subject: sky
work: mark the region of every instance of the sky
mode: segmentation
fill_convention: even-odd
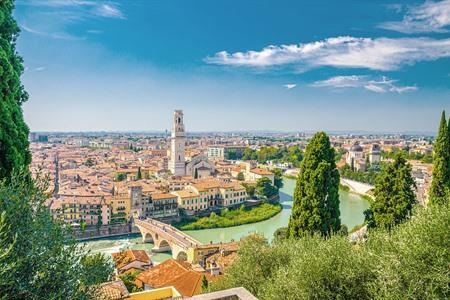
[[[186,131],[234,131],[257,130],[292,131],[317,131],[435,132],[443,108],[450,112],[450,0],[436,1],[394,1],[370,0],[337,1],[201,0],[16,0],[15,16],[21,29],[17,49],[24,59],[26,70],[22,79],[31,98],[24,105],[25,118],[32,131],[149,131],[170,129],[173,109],[184,109]]]

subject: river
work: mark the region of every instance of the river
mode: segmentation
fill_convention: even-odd
[[[280,202],[283,206],[282,211],[272,218],[261,222],[234,227],[191,231],[185,231],[185,232],[203,243],[216,242],[228,242],[233,239],[238,240],[242,237],[251,233],[256,232],[262,234],[269,239],[272,239],[275,230],[288,224],[289,217],[291,213],[292,201],[292,196],[295,186],[295,180],[284,178],[284,186],[280,191]],[[86,247],[94,253],[101,252],[109,255],[114,252],[117,252],[124,248],[137,249],[144,249],[150,252],[153,244],[149,243],[143,244],[140,235],[126,236],[100,239],[86,242]],[[363,211],[369,207],[369,203],[360,196],[348,192],[340,191],[340,207],[342,224],[346,224],[350,231],[354,226],[362,223],[364,219]],[[152,255],[152,260],[157,263],[166,260],[172,256],[167,253],[156,253]]]

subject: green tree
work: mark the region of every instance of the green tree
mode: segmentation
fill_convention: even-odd
[[[376,180],[374,191],[375,200],[371,204],[369,209],[364,212],[366,221],[370,228],[379,227],[390,229],[395,225],[410,217],[413,206],[416,201],[414,192],[415,184],[411,174],[411,166],[405,159],[402,154],[398,153],[395,157],[392,163],[385,165]]]
[[[261,177],[263,178],[258,179],[256,184],[255,191],[256,195],[260,197],[269,199],[273,197],[278,194],[278,189],[274,186],[273,186],[271,181],[270,179],[266,177]]]
[[[450,136],[449,129],[446,118],[445,111],[443,111],[441,117],[438,134],[433,147],[434,152],[433,155],[433,166],[432,181],[429,194],[430,202],[432,204],[448,202],[448,191],[450,187]]]
[[[195,168],[194,177],[194,179],[198,179],[198,170],[199,169]]]
[[[450,295],[449,275],[450,247],[450,205],[435,206],[425,209],[418,209],[415,217],[395,227],[389,232],[383,228],[378,228],[371,231],[366,242],[360,244],[356,247],[349,243],[348,238],[336,234],[327,239],[307,235],[301,239],[292,239],[278,240],[270,245],[263,237],[254,235],[244,239],[240,244],[237,260],[226,270],[222,280],[210,284],[211,291],[243,286],[260,299],[435,299],[449,299]]]
[[[276,230],[273,235],[275,241],[279,241],[287,239],[289,237],[288,233],[288,228],[286,227],[281,227]]]
[[[203,275],[202,278],[202,292],[205,293],[209,292],[209,283],[205,275]]]
[[[12,176],[8,182],[4,180],[0,182],[0,210],[4,216],[3,222],[7,226],[0,226],[0,238],[13,248],[1,263],[2,267],[10,271],[0,277],[0,294],[8,299],[87,299],[91,298],[98,282],[80,275],[87,272],[83,260],[88,259],[89,253],[71,238],[71,232],[63,224],[53,220],[45,203],[48,197],[46,193],[48,182],[39,177],[33,182],[23,180],[24,172]],[[102,274],[102,278],[108,278],[112,274],[102,266],[111,264],[104,256],[100,265],[91,267]]]
[[[12,253],[16,239],[16,237],[11,238],[9,235],[10,227],[6,220],[6,212],[2,212],[0,216],[0,278],[7,278],[9,279],[4,281],[0,280],[0,283],[6,286],[14,284],[14,279],[7,275],[13,270],[16,265],[15,263],[11,263],[11,259]],[[0,293],[0,299],[6,299],[6,297],[3,297]]]
[[[97,221],[96,225],[97,231],[99,231],[103,224],[102,214],[102,210],[100,208],[97,212]]]
[[[254,198],[255,194],[255,185],[246,183],[241,184],[243,185],[246,190],[246,192],[249,198]]]
[[[84,283],[88,283],[87,289],[91,289],[93,294],[95,293],[96,287],[99,284],[106,282],[111,279],[111,276],[114,272],[114,268],[110,261],[101,253],[96,253],[98,254],[87,255],[81,258],[80,263],[81,266],[79,275],[82,282]]]
[[[128,272],[121,275],[119,277],[124,283],[127,288],[128,291],[132,293],[141,291],[141,289],[136,286],[135,281],[140,272],[138,271],[130,271],[132,272]]]
[[[6,178],[10,178],[13,170],[19,170],[31,162],[31,155],[28,148],[29,144],[28,139],[29,130],[24,121],[21,107],[22,103],[28,99],[28,95],[20,81],[20,77],[23,72],[22,58],[16,53],[16,40],[19,33],[19,29],[12,15],[14,4],[13,0],[4,0],[0,2],[0,179]]]
[[[242,181],[246,180],[245,179],[245,177],[243,173],[241,172],[240,171],[237,175],[237,180]]]
[[[288,227],[290,237],[298,237],[307,234],[319,233],[324,236],[329,236],[332,232],[336,232],[341,228],[339,202],[339,173],[336,167],[334,154],[334,150],[331,146],[328,136],[323,132],[319,132],[314,135],[307,147],[297,180],[293,198],[294,203]]]
[[[254,160],[258,159],[258,155],[257,155],[256,151],[255,151],[250,148],[246,148],[243,153],[242,160]]]
[[[90,299],[94,297],[95,286],[101,279],[95,280],[84,276],[87,266],[82,262],[88,259],[89,253],[71,238],[71,232],[63,224],[53,220],[46,202],[48,198],[46,191],[48,187],[48,181],[43,179],[38,175],[38,179],[32,180],[28,168],[31,158],[28,146],[28,128],[23,119],[21,105],[28,97],[19,79],[23,71],[22,60],[16,53],[15,44],[19,30],[11,14],[15,3],[11,0],[1,0],[0,5],[0,214],[0,298],[5,299]],[[111,274],[101,266],[110,263],[102,256],[102,265],[98,264],[92,265],[102,276],[101,280],[108,279]]]
[[[138,167],[138,170],[136,176],[136,180],[141,180],[142,178],[142,176],[141,167]]]
[[[121,181],[125,180],[127,176],[125,175],[127,174],[121,173],[117,173],[115,177],[116,182],[117,181]]]
[[[90,167],[94,165],[94,160],[93,162],[92,158],[89,158],[85,161],[84,165],[85,165],[89,167]]]
[[[294,167],[300,167],[301,162],[303,158],[303,153],[299,146],[297,144],[296,146],[292,146],[287,148],[287,152],[283,160],[288,162],[292,163]]]
[[[274,172],[274,185],[279,189],[283,187],[283,171],[280,169],[275,169]]]

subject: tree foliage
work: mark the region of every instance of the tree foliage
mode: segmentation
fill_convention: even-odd
[[[370,208],[365,211],[365,217],[369,227],[383,227],[388,229],[397,224],[410,217],[413,206],[416,201],[414,191],[415,183],[411,173],[411,166],[399,152],[393,162],[385,165],[377,178],[374,191],[375,200],[371,202]]]
[[[109,278],[112,270],[110,263],[104,256],[97,256],[90,258],[89,253],[72,239],[69,231],[61,224],[53,221],[47,206],[45,205],[47,184],[45,180],[38,178],[33,182],[23,180],[23,173],[13,175],[9,181],[3,180],[0,184],[0,207],[3,217],[0,235],[2,243],[12,248],[9,253],[0,263],[8,272],[0,277],[0,294],[8,299],[88,299],[92,297],[96,284]]]
[[[5,299],[90,299],[94,297],[96,286],[99,282],[109,279],[112,269],[109,262],[102,254],[92,257],[72,239],[69,230],[61,224],[53,220],[48,207],[46,190],[49,182],[39,177],[32,181],[28,167],[31,157],[28,147],[28,128],[23,119],[21,104],[29,98],[19,80],[23,71],[22,60],[16,53],[15,44],[19,30],[12,16],[13,0],[1,0],[0,5],[0,217],[0,298]]]
[[[260,163],[266,163],[270,161],[285,163],[291,163],[295,167],[299,167],[302,159],[303,159],[303,153],[299,146],[295,146],[285,147],[262,147],[258,150],[254,150],[250,148],[246,148],[243,153],[242,158],[244,160],[256,160]]]
[[[9,178],[13,170],[18,170],[27,165],[31,162],[31,155],[28,148],[29,143],[28,138],[29,130],[24,121],[21,107],[22,103],[26,101],[28,97],[20,81],[20,77],[24,69],[22,65],[22,58],[17,54],[15,45],[19,30],[18,26],[12,16],[12,12],[14,5],[13,0],[4,0],[0,2],[0,179]]]
[[[433,155],[433,164],[432,183],[430,189],[429,196],[431,204],[442,203],[448,201],[448,195],[450,187],[450,136],[449,127],[446,120],[445,111],[443,111],[440,122],[438,134],[433,147],[434,152]]]
[[[275,169],[274,172],[274,184],[278,189],[282,188],[284,184],[283,181],[283,171],[280,169]]]
[[[317,235],[313,236],[308,235],[300,239],[281,239],[270,245],[263,237],[256,235],[242,241],[239,248],[237,261],[226,270],[223,280],[213,283],[211,289],[215,290],[243,286],[260,299],[287,299],[448,299],[450,295],[450,272],[448,264],[450,260],[450,206],[442,206],[419,211],[416,217],[395,227],[390,232],[381,228],[370,231],[367,242],[355,246],[348,242],[347,238],[335,234],[326,240]]]
[[[270,179],[266,177],[263,177],[258,179],[256,183],[255,192],[258,197],[263,198],[269,199],[277,195],[278,193],[278,188],[273,185]]]
[[[132,272],[127,272],[119,276],[120,278],[124,283],[127,288],[128,291],[133,293],[141,291],[141,290],[135,283],[135,281],[140,272],[138,271],[130,271]]]
[[[369,167],[367,171],[361,172],[363,171],[354,171],[350,165],[346,164],[341,168],[339,170],[341,177],[361,182],[373,185],[378,174],[379,174],[380,168],[380,164],[373,164]]]
[[[333,232],[337,232],[340,228],[339,191],[339,173],[336,167],[334,155],[334,150],[331,146],[328,136],[323,132],[319,132],[314,135],[307,147],[297,180],[293,198],[294,203],[292,213],[289,222],[289,235],[292,237],[298,237],[307,234],[319,233],[324,236],[328,236]]]

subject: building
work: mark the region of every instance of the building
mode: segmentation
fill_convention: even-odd
[[[122,274],[127,272],[138,271],[143,271],[148,269],[152,266],[152,262],[149,255],[146,251],[142,250],[132,250],[128,249],[123,251],[111,254],[115,265],[116,274]]]
[[[62,220],[67,223],[77,226],[83,223],[90,226],[101,224],[106,225],[110,223],[111,216],[110,203],[111,199],[101,196],[88,197],[78,196],[63,196],[61,197],[52,199],[51,203],[50,210],[54,218]]]
[[[183,121],[183,110],[175,110],[174,113],[172,132],[171,141],[171,150],[170,155],[169,168],[173,175],[178,176],[184,176],[186,171],[185,166],[185,129]]]
[[[349,150],[347,154],[346,161],[347,164],[352,167],[353,170],[360,171],[364,172],[366,169],[366,164],[364,158],[364,154],[363,149],[358,142],[355,142],[351,148]]]
[[[192,265],[186,262],[169,259],[154,267],[140,273],[137,277],[135,282],[137,286],[145,291],[159,288],[172,286],[185,297],[191,297],[202,293],[202,277],[205,276],[210,279],[213,277],[206,273],[199,272],[193,269]]]
[[[377,144],[373,144],[371,147],[369,155],[369,160],[371,164],[375,164],[380,163],[381,159],[381,149],[379,145]]]
[[[242,155],[246,147],[242,146],[210,146],[207,153],[209,158],[218,158],[222,160],[225,159],[236,159],[240,157],[242,157]]]
[[[196,155],[191,157],[191,158],[186,164],[186,175],[191,176],[196,179],[205,178],[210,176],[215,172],[215,168],[213,164],[202,154],[198,154]]]
[[[272,185],[274,185],[274,181],[275,177],[274,173],[271,172],[265,169],[258,168],[254,168],[254,169],[249,170],[245,175],[247,181],[258,181],[258,179],[264,178],[268,178],[271,182]]]
[[[159,218],[174,217],[178,216],[178,198],[175,194],[156,192],[151,195],[152,208],[149,214],[151,218]]]
[[[176,194],[178,198],[178,207],[186,210],[195,212],[196,211],[206,210],[208,207],[208,203],[205,197],[200,197],[200,194],[193,189],[188,188],[174,192],[175,196]]]

